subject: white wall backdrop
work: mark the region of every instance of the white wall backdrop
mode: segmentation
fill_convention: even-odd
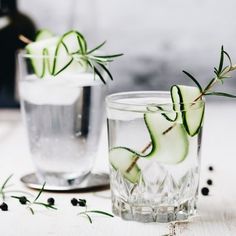
[[[115,81],[111,86],[111,91],[151,89],[167,89],[172,83],[187,83],[181,72],[184,69],[192,72],[199,77],[202,82],[207,79],[213,77],[213,68],[218,62],[220,47],[223,44],[225,48],[232,56],[236,61],[236,1],[232,0],[180,0],[176,1],[172,0],[71,0],[36,0],[32,1],[26,0],[19,0],[19,6],[21,10],[31,16],[37,24],[38,28],[48,28],[56,32],[61,33],[72,28],[77,29],[87,36],[92,47],[97,43],[107,40],[106,51],[110,53],[115,52],[124,52],[125,56],[113,64],[111,68],[115,77]],[[236,82],[229,81],[227,88],[229,92],[236,91]]]

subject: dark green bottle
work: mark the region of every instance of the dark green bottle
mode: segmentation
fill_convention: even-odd
[[[21,48],[25,46],[18,38],[19,34],[22,34],[31,39],[35,36],[35,27],[33,23],[30,18],[23,14],[18,11],[17,6],[17,0],[0,0],[0,108],[19,108],[19,102],[15,99],[16,91],[16,51]]]

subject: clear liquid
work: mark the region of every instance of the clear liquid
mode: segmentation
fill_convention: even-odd
[[[43,85],[44,91],[38,80],[34,81],[21,81],[21,98],[22,109],[27,130],[30,150],[32,159],[36,167],[39,178],[48,183],[60,185],[77,178],[83,179],[84,176],[90,172],[95,159],[98,146],[98,140],[100,132],[102,117],[102,108],[103,88],[98,86],[85,86],[81,87],[55,85],[49,89],[47,85]],[[30,86],[31,91],[34,90],[34,94],[28,97],[28,86]],[[98,108],[100,105],[100,111]]]
[[[136,164],[141,171],[141,174],[138,182],[134,183],[125,178],[123,174],[110,163],[111,184],[113,208],[113,212],[125,219],[130,220],[135,220],[145,222],[151,222],[155,221],[162,222],[167,222],[177,220],[185,220],[190,216],[195,214],[199,180],[200,156],[201,130],[195,137],[191,137],[184,131],[188,141],[188,151],[184,160],[175,164],[176,156],[168,157],[168,149],[175,149],[176,143],[174,139],[166,140],[167,144],[164,148],[166,148],[161,155],[166,152],[166,157],[170,160],[166,164],[163,158],[161,161],[158,152],[153,158],[139,158]],[[108,108],[108,118],[109,148],[120,147],[126,147],[140,153],[150,142],[150,136],[146,125],[144,121],[144,113],[132,111],[125,111]],[[137,103],[144,103],[144,101],[136,100]],[[173,126],[173,122],[169,121],[169,126]],[[145,153],[150,152],[150,147]],[[162,129],[161,125],[159,128]]]

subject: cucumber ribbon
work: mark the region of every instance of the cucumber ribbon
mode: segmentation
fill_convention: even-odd
[[[185,160],[188,154],[189,146],[188,135],[192,137],[199,133],[203,121],[204,111],[204,103],[193,102],[196,97],[199,96],[200,91],[195,87],[176,85],[171,87],[171,94],[173,105],[173,112],[176,114],[175,117],[171,116],[158,106],[159,111],[153,110],[147,107],[148,112],[144,114],[144,121],[150,137],[151,141],[140,153],[127,147],[115,147],[110,150],[109,157],[110,162],[114,169],[119,170],[123,176],[131,182],[134,183],[140,181],[141,171],[137,163],[139,158],[151,158],[155,157],[159,162],[167,164],[177,164]],[[146,154],[144,153],[148,150],[151,150]]]

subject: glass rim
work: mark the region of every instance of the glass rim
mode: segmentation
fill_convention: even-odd
[[[106,97],[106,106],[111,109],[127,111],[140,112],[180,112],[188,110],[196,110],[204,106],[205,102],[205,98],[203,96],[202,100],[197,101],[193,102],[183,103],[173,103],[171,100],[171,95],[169,91],[162,91],[154,90],[152,91],[132,91],[115,93],[111,94]],[[164,103],[155,102],[147,103],[143,104],[133,103],[126,101],[121,101],[119,100],[125,99],[129,100],[130,99],[134,99],[136,98],[155,98],[159,99],[163,98],[166,99],[170,99],[170,102],[162,102]],[[184,109],[181,108],[184,107]]]
[[[59,56],[57,55],[53,55],[37,54],[32,54],[26,51],[28,50],[25,49],[19,49],[17,53],[18,57],[27,59],[34,58],[45,58],[49,59],[47,58],[53,59],[51,58],[56,58]],[[104,53],[104,51],[98,50],[97,51],[97,52],[102,53]],[[71,54],[67,54],[71,56],[73,55]]]
[[[50,55],[40,54],[42,55],[36,54],[31,54],[29,53],[25,50],[19,50],[18,53],[18,57],[27,59],[36,58],[38,59],[43,58],[41,59],[45,58],[50,59],[59,57],[54,55]]]

